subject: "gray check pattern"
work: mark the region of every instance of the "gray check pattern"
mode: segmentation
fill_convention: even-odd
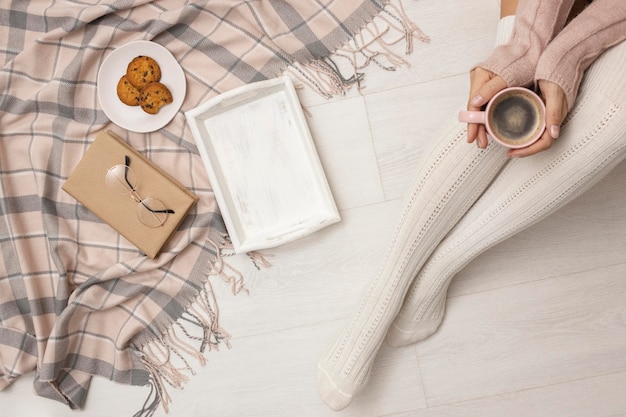
[[[210,276],[227,273],[220,267],[220,250],[226,245],[224,228],[208,179],[183,113],[218,94],[241,85],[275,77],[296,64],[310,64],[329,56],[385,7],[385,0],[336,1],[332,0],[212,0],[196,1],[174,0],[36,1],[6,0],[0,7],[0,391],[24,374],[35,371],[34,393],[80,408],[84,403],[92,376],[98,375],[119,383],[155,386],[156,398],[144,411],[149,414],[164,397],[164,384],[179,386],[183,378],[160,363],[154,345],[172,349],[173,329],[182,318],[204,330],[200,349],[213,346],[228,338],[217,322],[217,307],[210,288]],[[99,131],[111,129],[198,195],[201,199],[155,261],[150,259],[60,189]],[[96,89],[97,72],[106,56],[115,49],[133,40],[151,40],[168,48],[185,71],[188,92],[181,110],[165,128],[150,134],[127,133],[111,124],[99,105]]]

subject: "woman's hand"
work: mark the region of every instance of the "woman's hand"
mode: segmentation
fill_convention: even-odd
[[[504,79],[490,71],[479,67],[477,67],[470,72],[470,91],[469,100],[467,106],[467,111],[480,111],[483,106],[497,93],[508,86]],[[486,148],[488,144],[487,133],[484,125],[480,124],[468,124],[468,143],[472,143],[476,141],[478,147],[482,149]]]
[[[547,149],[551,147],[555,139],[559,137],[560,131],[560,127],[567,114],[568,110],[567,100],[564,92],[560,86],[549,81],[543,80],[539,80],[538,85],[546,105],[546,129],[541,138],[533,144],[527,147],[508,151],[506,156],[513,157],[524,157],[532,155]]]

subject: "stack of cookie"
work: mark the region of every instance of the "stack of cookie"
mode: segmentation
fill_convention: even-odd
[[[121,101],[130,106],[139,106],[147,113],[156,115],[161,107],[172,102],[173,100],[171,92],[165,85],[160,82],[161,78],[161,70],[156,60],[148,56],[136,56],[128,65],[126,73],[120,79],[117,86],[117,94]]]

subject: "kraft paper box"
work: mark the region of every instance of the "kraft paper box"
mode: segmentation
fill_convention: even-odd
[[[62,187],[68,193],[150,257],[155,258],[169,238],[176,230],[191,208],[199,198],[112,132],[108,131],[100,133]],[[129,195],[121,195],[107,187],[105,178],[110,168],[116,165],[125,165],[125,156],[129,157],[129,166],[137,178],[136,192],[144,199],[151,197],[159,200],[165,204],[166,208],[172,210],[162,225],[155,227],[147,226],[141,222],[137,214],[139,203]]]

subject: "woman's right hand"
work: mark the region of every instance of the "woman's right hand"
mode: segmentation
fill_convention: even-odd
[[[470,92],[467,107],[467,111],[480,111],[483,106],[497,93],[507,87],[507,83],[504,79],[492,72],[477,66],[470,73]],[[482,149],[486,148],[488,144],[487,133],[484,125],[480,124],[468,124],[468,143],[476,142],[478,147]]]

